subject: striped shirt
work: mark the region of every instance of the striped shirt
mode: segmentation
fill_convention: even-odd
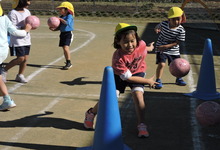
[[[165,45],[173,43],[177,41],[184,42],[185,40],[185,30],[183,26],[181,25],[180,25],[174,29],[170,29],[169,27],[169,23],[168,21],[164,21],[159,24],[158,24],[157,28],[161,29],[161,31],[159,35],[158,39],[156,43],[156,47],[163,45]],[[181,46],[177,45],[163,51],[163,53],[170,55],[180,55],[180,47]]]

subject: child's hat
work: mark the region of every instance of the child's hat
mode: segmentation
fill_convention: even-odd
[[[13,9],[17,7],[19,2],[19,0],[12,0],[12,7]]]
[[[59,5],[61,6],[56,7],[57,9],[62,8],[67,8],[69,12],[69,13],[73,15],[74,11],[74,9],[73,5],[69,2],[63,2]]]
[[[115,33],[116,35],[123,31],[128,30],[133,30],[137,31],[137,27],[136,26],[124,23],[120,23],[116,26],[115,31]]]
[[[1,6],[1,3],[0,6],[0,16],[4,15],[3,14],[3,10]]]
[[[183,14],[184,13],[182,9],[178,7],[171,7],[168,13],[168,17],[169,19],[172,18],[181,17]]]

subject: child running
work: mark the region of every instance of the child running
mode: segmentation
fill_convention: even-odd
[[[155,89],[160,89],[163,87],[162,80],[161,80],[164,69],[165,68],[166,60],[168,60],[168,65],[175,59],[180,57],[180,48],[184,48],[185,36],[185,30],[181,23],[185,23],[186,19],[185,15],[181,8],[177,7],[171,7],[168,13],[168,20],[162,22],[155,27],[155,32],[160,34],[156,43],[156,64],[158,64],[156,71],[156,80],[159,84],[155,85]],[[183,86],[187,85],[186,84],[182,78],[176,78],[176,85]]]
[[[74,35],[72,32],[74,29],[74,9],[73,5],[69,2],[63,2],[56,8],[58,9],[61,16],[60,17],[60,22],[61,22],[59,27],[57,28],[51,28],[50,26],[50,30],[55,31],[60,30],[60,37],[59,46],[63,48],[64,56],[66,60],[66,64],[63,68],[63,70],[67,70],[71,68],[72,66],[71,61],[71,57],[69,47],[71,44],[73,40]]]
[[[137,118],[138,137],[148,137],[149,135],[145,121],[145,108],[144,95],[143,97],[144,91],[144,85],[149,84],[150,88],[153,88],[157,83],[153,79],[154,77],[147,79],[145,77],[146,66],[145,59],[148,51],[152,51],[154,47],[153,44],[155,43],[150,43],[150,47],[146,47],[146,43],[142,40],[140,38],[138,35],[136,26],[123,23],[119,23],[115,29],[115,36],[113,45],[116,50],[113,55],[112,61],[112,65],[114,72],[117,96],[119,97],[120,93],[124,93],[126,87],[128,86],[131,88],[131,92],[135,106]],[[98,102],[94,107],[89,109],[85,114],[84,127],[88,129],[93,129],[93,122],[98,110]]]
[[[26,36],[31,29],[31,27],[28,23],[25,27],[25,30],[20,30],[16,29],[16,28],[9,19],[8,17],[3,14],[3,11],[0,3],[0,64],[7,58],[8,54],[8,36],[7,38],[8,33],[8,31],[11,35],[23,37]],[[3,97],[3,102],[0,106],[0,110],[2,111],[7,110],[16,106],[16,105],[9,95],[7,88],[4,82],[3,83],[1,72],[0,73],[0,91]],[[2,64],[0,67],[1,68]]]
[[[27,65],[27,62],[30,51],[31,45],[31,37],[29,32],[25,37],[19,37],[12,35],[10,35],[10,48],[11,56],[16,56],[16,58],[10,61],[5,67],[2,71],[3,81],[5,82],[7,81],[6,77],[9,70],[14,67],[14,66],[19,65],[19,68],[18,73],[16,76],[15,81],[23,83],[27,83],[27,80],[24,75],[24,72]],[[25,25],[25,21],[26,17],[30,16],[31,14],[29,10],[27,8],[30,4],[30,0],[14,0],[14,4],[11,6],[14,8],[13,10],[9,12],[8,16],[11,21],[13,25],[15,25],[17,29],[24,29]]]

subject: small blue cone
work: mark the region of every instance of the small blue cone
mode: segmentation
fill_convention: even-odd
[[[199,77],[196,91],[193,92],[185,95],[194,97],[199,99],[206,100],[211,100],[220,98],[220,94],[216,91],[216,83],[215,76],[213,59],[213,55],[212,44],[211,39],[206,39],[204,48],[202,60],[201,64]]]
[[[127,145],[123,144],[122,134],[122,130],[120,116],[118,102],[116,94],[116,90],[115,83],[114,75],[112,67],[108,66],[106,67],[105,68],[103,78],[101,91],[99,105],[96,124],[94,137],[93,146],[89,147],[79,148],[76,149],[79,150],[131,150]]]

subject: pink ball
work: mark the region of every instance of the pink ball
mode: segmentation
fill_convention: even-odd
[[[206,101],[208,102],[204,102],[199,105],[196,109],[196,117],[199,123],[203,126],[207,126],[214,125],[218,123],[220,123],[220,105],[217,103],[213,101]]]
[[[169,68],[170,73],[174,76],[179,78],[182,77],[186,76],[189,72],[190,70],[190,65],[188,61],[182,58],[178,58],[174,60],[170,63]]]
[[[56,28],[59,27],[60,23],[60,21],[58,17],[50,17],[47,22],[48,26],[52,28]]]
[[[33,30],[39,27],[40,25],[40,19],[36,16],[28,16],[25,20],[25,24],[27,24],[27,23],[31,25]]]

